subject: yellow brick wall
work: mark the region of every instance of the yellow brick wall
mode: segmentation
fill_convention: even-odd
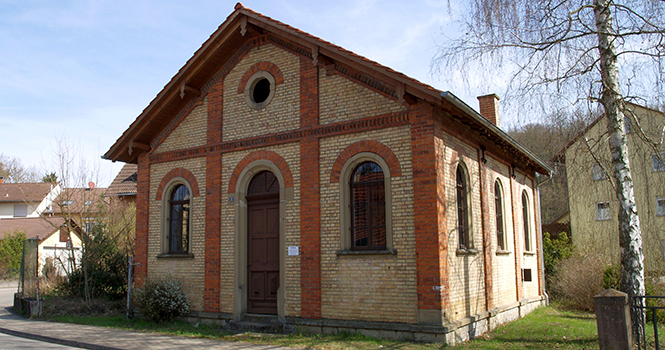
[[[480,182],[477,155],[477,150],[454,137],[444,133],[441,138],[435,138],[435,143],[438,150],[438,156],[443,157],[444,171],[446,183],[445,202],[448,239],[449,275],[449,288],[450,303],[448,310],[450,320],[456,320],[485,311],[484,276],[484,271],[482,247],[482,233],[480,195]],[[474,249],[479,251],[474,254],[458,254],[459,241],[457,225],[456,167],[460,159],[464,162],[470,180],[468,184],[471,198],[470,211],[470,230]],[[463,154],[459,154],[458,150],[463,150]]]
[[[229,73],[224,79],[223,114],[223,141],[227,141],[244,138],[298,129],[300,121],[299,88],[300,61],[298,56],[278,48],[271,44],[264,44],[250,50],[247,54]],[[243,76],[251,66],[262,61],[268,61],[274,63],[282,72],[284,79],[284,83],[276,86],[275,94],[271,102],[265,108],[258,110],[250,108],[247,104],[243,93],[238,94],[238,87]]]
[[[516,171],[514,204],[516,211],[515,221],[516,225],[516,235],[520,253],[518,257],[521,261],[522,269],[531,269],[532,273],[532,281],[523,283],[524,298],[528,298],[538,296],[538,261],[539,257],[536,253],[537,249],[536,232],[536,219],[540,220],[534,216],[534,209],[535,201],[533,189],[534,185],[533,180],[529,178],[518,170]],[[527,194],[529,210],[529,216],[528,220],[531,248],[531,252],[525,252],[525,247],[524,224],[522,210],[522,195],[525,190]]]
[[[406,110],[407,107],[398,105],[397,102],[379,93],[360,85],[353,81],[341,75],[335,75],[327,76],[325,69],[319,69],[319,76],[320,102],[319,111],[320,115],[319,124],[327,124],[356,119]]]
[[[407,126],[321,139],[320,146],[321,262],[322,318],[411,323],[417,322],[416,308],[417,310],[414,222],[410,132]],[[340,183],[330,183],[330,176],[333,164],[343,149],[360,140],[374,140],[382,143],[392,150],[397,157],[402,171],[402,176],[392,178],[392,201],[393,243],[398,255],[380,256],[337,256],[336,252],[341,249],[340,224]]]
[[[192,311],[203,311],[205,232],[205,191],[206,178],[205,167],[206,163],[205,156],[182,161],[170,162],[151,165],[150,170],[149,225],[148,252],[148,277],[156,277],[171,276],[183,282],[183,289],[190,299]],[[163,219],[162,214],[162,201],[155,199],[159,184],[166,174],[174,168],[184,168],[190,171],[195,177],[199,187],[200,196],[190,198],[190,218],[191,222],[190,233],[190,252],[194,254],[194,258],[157,258],[157,255],[162,254],[162,243],[165,238],[162,234]],[[165,190],[162,197],[169,196]]]
[[[487,172],[489,194],[488,192],[490,214],[489,225],[491,244],[493,282],[493,298],[495,307],[517,302],[515,271],[515,251],[514,247],[515,237],[513,226],[513,219],[512,210],[513,204],[511,199],[509,170],[506,165],[488,156],[486,168]],[[498,245],[496,231],[496,210],[494,202],[494,185],[497,179],[501,182],[503,193],[503,210],[504,232],[506,246],[505,250],[511,252],[507,254],[497,254]]]
[[[166,138],[156,149],[154,153],[158,153],[205,145],[207,141],[207,98],[205,98],[202,104],[196,106]]]
[[[294,184],[294,199],[284,203],[286,207],[284,220],[285,224],[285,246],[300,246],[300,156],[298,143],[292,143],[268,148],[261,148],[224,154],[222,158],[222,186],[223,194],[227,193],[230,177],[238,163],[251,152],[268,149],[280,155],[286,162],[291,170]],[[234,313],[234,269],[235,265],[234,244],[235,220],[235,206],[238,205],[237,201],[232,202],[226,201],[222,204],[221,240],[221,302],[222,312]],[[285,259],[285,280],[286,284],[284,298],[285,298],[286,312],[285,316],[291,316],[296,317],[300,316],[300,256],[287,256],[287,251],[281,252]]]

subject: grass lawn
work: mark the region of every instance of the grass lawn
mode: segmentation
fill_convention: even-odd
[[[387,340],[367,337],[355,334],[322,335],[302,334],[279,335],[250,333],[236,334],[222,331],[216,326],[202,324],[197,327],[186,322],[178,321],[162,324],[156,324],[139,319],[128,320],[122,315],[117,314],[109,316],[84,316],[62,315],[48,317],[53,321],[101,326],[172,335],[209,338],[230,341],[237,341],[302,348],[319,349],[405,349],[439,349],[445,347],[440,344],[429,344]],[[461,349],[599,349],[595,318],[593,314],[566,311],[553,307],[541,307],[524,318],[498,328],[480,338],[455,347]]]
[[[532,313],[521,319],[500,327],[478,339],[462,344],[456,348],[467,349],[599,349],[595,314],[566,311],[549,306],[537,309]]]

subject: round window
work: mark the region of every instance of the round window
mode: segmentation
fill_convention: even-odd
[[[273,98],[276,86],[274,77],[269,73],[265,71],[260,71],[251,76],[246,86],[244,95],[246,103],[253,109],[261,109],[267,106]]]

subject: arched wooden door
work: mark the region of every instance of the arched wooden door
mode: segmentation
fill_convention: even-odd
[[[247,312],[257,314],[277,314],[277,294],[279,286],[279,263],[280,259],[279,242],[279,182],[273,173],[269,171],[262,171],[255,175],[250,182],[247,194],[248,232],[248,253],[247,257],[248,287]]]

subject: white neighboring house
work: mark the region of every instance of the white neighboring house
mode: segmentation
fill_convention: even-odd
[[[26,232],[29,239],[36,238],[38,242],[39,272],[40,276],[47,261],[55,266],[57,274],[63,275],[79,264],[81,259],[81,252],[82,242],[79,236],[76,232],[78,229],[75,224],[70,225],[76,227],[70,231],[67,226],[64,218],[60,217],[43,218],[39,217],[31,217],[29,218],[12,218],[0,220],[0,239],[4,238],[6,234],[19,230]]]
[[[59,184],[39,183],[4,183],[0,178],[0,219],[15,218],[33,218],[38,217],[43,214],[47,214],[53,210],[53,201],[57,198],[61,191],[61,187]]]

